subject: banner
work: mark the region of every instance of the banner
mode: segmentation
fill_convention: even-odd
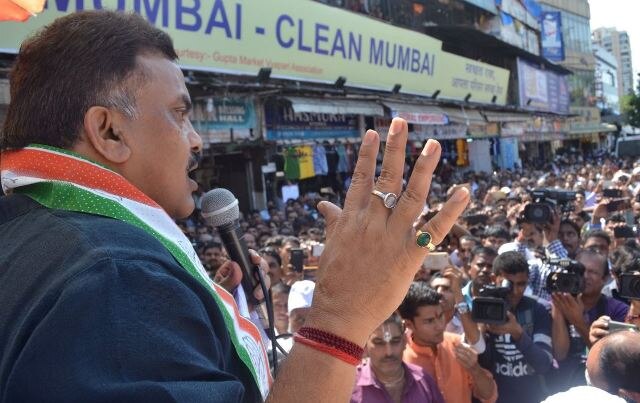
[[[401,92],[428,96],[440,89],[440,98],[462,100],[471,93],[471,101],[490,103],[494,95],[496,104],[505,105],[509,75],[508,70],[443,52],[441,41],[422,34],[310,0],[170,0],[48,0],[48,6],[43,13],[25,23],[0,23],[0,51],[16,52],[22,40],[39,28],[59,17],[78,10],[107,8],[136,12],[169,34],[173,38],[182,68],[238,74],[256,75],[262,67],[271,68],[271,77],[334,84],[339,77],[345,77],[347,86],[389,91],[400,83]]]
[[[546,70],[542,70],[518,58],[517,62],[520,106],[528,109],[565,114],[569,113],[570,98],[567,80],[565,76]]]
[[[565,57],[562,30],[562,21],[560,12],[543,12],[542,15],[541,38],[543,56],[549,60],[556,62],[564,61]]]

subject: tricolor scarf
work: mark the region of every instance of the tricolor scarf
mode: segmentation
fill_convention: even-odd
[[[237,354],[250,371],[262,395],[265,400],[272,381],[266,352],[259,332],[253,323],[241,315],[233,298],[226,290],[211,281],[190,242],[170,217],[160,206],[120,175],[110,169],[88,160],[70,151],[42,145],[32,145],[22,149],[3,152],[0,159],[0,171],[2,187],[5,192],[16,191],[27,195],[39,203],[49,208],[99,215],[121,220],[142,229],[162,243],[182,267],[186,271],[209,291],[222,313]]]

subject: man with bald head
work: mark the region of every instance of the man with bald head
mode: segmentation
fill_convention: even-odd
[[[620,331],[607,336],[595,344],[590,351],[587,360],[587,371],[586,375],[589,383],[612,394],[618,395],[632,402],[640,402],[640,384],[638,380],[640,376],[640,333],[628,331]]]

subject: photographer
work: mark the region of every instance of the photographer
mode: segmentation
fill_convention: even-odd
[[[558,214],[554,210],[550,222],[542,226],[544,235],[545,259],[540,259],[530,262],[529,283],[533,295],[543,300],[543,303],[551,303],[551,296],[545,289],[547,278],[553,268],[545,261],[549,258],[567,258],[569,254],[565,247],[558,237],[562,223]],[[524,221],[521,225],[525,228],[533,224]],[[527,218],[523,216],[523,220]]]
[[[640,327],[640,258],[636,257],[629,262],[622,264],[619,269],[619,279],[620,283],[619,296],[630,300],[630,306],[624,321],[628,324],[634,325]],[[589,340],[592,345],[610,333],[610,321],[614,319],[606,315],[600,317],[592,323],[589,332]]]
[[[534,299],[523,295],[528,283],[529,266],[523,256],[516,251],[502,253],[494,260],[493,267],[496,285],[503,284],[503,280],[508,280],[512,286],[506,298],[509,309],[507,313],[507,322],[501,325],[487,325],[485,337],[487,348],[480,358],[481,365],[492,370],[498,386],[499,402],[538,403],[545,397],[540,384],[540,376],[550,370],[552,365],[551,326],[551,319],[545,307]]]
[[[578,268],[583,269],[584,291],[576,296],[563,292],[554,292],[552,313],[553,321],[552,331],[554,356],[559,362],[559,375],[553,377],[556,390],[564,390],[572,386],[585,384],[584,375],[586,357],[585,352],[587,347],[591,346],[589,339],[589,327],[598,318],[605,315],[616,321],[624,321],[628,311],[628,306],[623,303],[602,294],[602,290],[609,277],[609,270],[607,258],[590,249],[585,249],[577,255]]]
[[[474,350],[480,355],[486,348],[484,339],[481,335],[477,324],[472,320],[471,315],[470,308],[463,296],[461,288],[462,275],[461,271],[452,267],[450,267],[433,277],[430,284],[442,297],[441,303],[442,305],[446,323],[446,331],[457,334],[464,335],[464,340],[469,343]]]

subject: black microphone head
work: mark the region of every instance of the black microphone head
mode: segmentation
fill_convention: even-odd
[[[229,225],[239,219],[239,208],[238,201],[234,195],[229,190],[222,188],[216,188],[206,193],[201,200],[201,207],[202,215],[210,226],[219,227]]]

